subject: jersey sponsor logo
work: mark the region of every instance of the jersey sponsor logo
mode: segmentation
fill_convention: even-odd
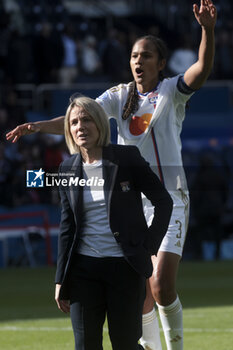
[[[158,92],[150,92],[152,93],[148,94],[148,99],[151,104],[155,104],[156,105],[158,98],[158,94],[159,96]]]
[[[181,248],[181,243],[179,239],[175,245],[176,246],[180,248]]]
[[[145,113],[147,114],[143,114],[141,117],[137,116],[133,116],[130,121],[129,128],[129,130],[131,134],[136,136],[140,135],[145,132],[145,131],[148,127],[151,119],[152,118],[152,114],[150,113]]]

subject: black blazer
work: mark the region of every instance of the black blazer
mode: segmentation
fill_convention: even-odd
[[[115,239],[121,246],[125,258],[136,271],[147,278],[151,276],[153,269],[151,261],[151,255],[156,255],[162,240],[167,230],[172,210],[173,203],[171,198],[167,191],[141,155],[137,147],[133,146],[110,145],[103,148],[103,166],[104,192],[108,217],[111,230]],[[69,186],[60,186],[60,191],[62,210],[61,214],[60,233],[58,241],[58,253],[57,268],[55,282],[62,285],[60,292],[60,298],[69,299],[68,283],[69,271],[73,255],[81,234],[80,230],[83,216],[83,187],[73,185]],[[59,172],[61,179],[65,178],[69,179],[70,174],[74,171],[76,177],[82,178],[82,158],[80,154],[75,154],[61,164]],[[142,191],[156,208],[152,225],[148,228],[143,211],[141,196]]]

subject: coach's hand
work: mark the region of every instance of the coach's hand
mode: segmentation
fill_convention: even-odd
[[[8,141],[12,141],[12,143],[14,143],[18,141],[20,137],[26,135],[41,131],[40,130],[40,126],[39,123],[26,123],[21,125],[20,125],[6,134],[6,138]]]
[[[56,284],[55,291],[55,300],[59,309],[63,312],[65,313],[69,313],[70,309],[70,304],[69,300],[61,300],[59,297],[61,285],[60,284]]]

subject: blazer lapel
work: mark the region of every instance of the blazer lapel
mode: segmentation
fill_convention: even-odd
[[[110,213],[110,208],[111,198],[115,182],[118,169],[118,164],[114,163],[109,159],[109,154],[105,154],[109,152],[106,152],[111,150],[111,146],[107,146],[109,147],[103,149],[103,168],[104,188],[104,194],[106,205],[108,217],[109,219]],[[110,158],[114,158],[112,157],[110,157]]]
[[[70,191],[71,203],[74,209],[75,214],[76,213],[79,211],[77,211],[78,207],[80,208],[79,204],[82,198],[83,187],[78,185],[78,186],[73,183],[72,184],[70,187]],[[82,167],[82,158],[80,154],[77,154],[77,155],[75,158],[70,170],[75,174],[75,178],[78,178],[78,182],[83,176]]]

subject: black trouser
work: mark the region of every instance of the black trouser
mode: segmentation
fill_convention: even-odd
[[[102,341],[103,325],[107,314],[110,341],[111,340],[113,350],[135,350],[144,349],[138,343],[142,333],[142,311],[145,294],[145,278],[139,275],[127,262],[124,258],[96,258],[80,255],[76,255],[72,267],[70,275],[71,305],[71,317],[75,340],[75,350],[103,350]]]

